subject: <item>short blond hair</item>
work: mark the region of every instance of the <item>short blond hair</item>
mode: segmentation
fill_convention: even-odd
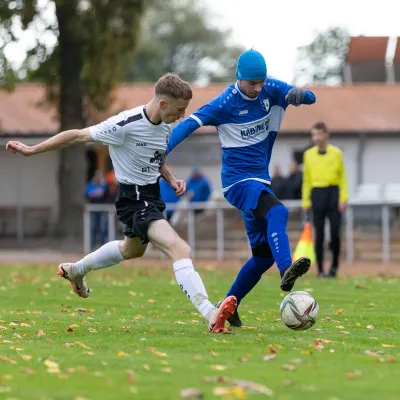
[[[180,99],[187,100],[191,100],[193,96],[192,90],[188,82],[184,81],[177,75],[169,73],[166,73],[159,79],[155,85],[155,96],[167,96],[172,98],[176,100]]]

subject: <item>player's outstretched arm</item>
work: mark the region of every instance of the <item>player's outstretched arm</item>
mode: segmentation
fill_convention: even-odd
[[[42,142],[32,146],[25,145],[24,143],[17,141],[9,141],[6,145],[6,150],[7,150],[13,153],[19,153],[27,157],[45,152],[60,149],[72,145],[79,143],[94,142],[94,140],[91,135],[88,128],[80,129],[76,129],[64,131]]]
[[[173,128],[171,135],[168,142],[167,154],[171,152],[173,148],[174,148],[191,134],[197,129],[201,126],[195,119],[189,117],[182,121],[178,123],[176,127]]]
[[[166,180],[175,191],[175,192],[177,196],[181,196],[185,193],[186,189],[186,182],[183,180],[178,180],[172,173],[168,166],[164,163],[160,168],[160,173],[162,177]]]

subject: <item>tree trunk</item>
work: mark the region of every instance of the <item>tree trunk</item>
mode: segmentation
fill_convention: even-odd
[[[81,51],[81,41],[79,35],[80,30],[76,26],[76,0],[70,0],[55,3],[59,29],[60,75],[60,89],[59,102],[60,130],[79,129],[84,128],[83,93],[81,79],[82,58]],[[77,145],[60,150],[59,179],[60,196],[59,209],[59,217],[57,227],[57,233],[67,239],[76,239],[82,236],[82,220],[84,200],[84,194],[86,171],[86,148],[82,145]]]

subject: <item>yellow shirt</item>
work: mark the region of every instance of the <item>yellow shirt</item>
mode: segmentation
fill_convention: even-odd
[[[331,186],[339,186],[339,202],[347,202],[348,196],[347,183],[342,151],[338,147],[328,144],[326,154],[320,154],[317,145],[305,151],[304,156],[303,182],[302,189],[302,201],[303,207],[308,208],[311,206],[311,192],[313,188],[321,188]]]

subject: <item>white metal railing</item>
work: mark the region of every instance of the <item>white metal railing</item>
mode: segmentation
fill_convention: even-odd
[[[358,207],[373,206],[381,207],[381,217],[382,262],[388,262],[391,260],[390,239],[390,207],[400,207],[400,202],[368,201],[350,201],[345,215],[346,235],[346,256],[347,262],[351,263],[355,260],[354,249],[354,209]],[[166,210],[170,210],[183,211],[187,212],[187,220],[188,242],[194,255],[196,250],[195,215],[195,210],[215,210],[216,214],[217,254],[217,259],[220,260],[224,258],[225,251],[224,238],[224,210],[233,208],[230,204],[223,199],[206,202],[199,202],[195,203],[183,202],[175,204],[168,204]],[[86,204],[84,210],[84,241],[83,245],[85,254],[91,251],[91,240],[90,217],[90,212],[106,212],[108,215],[108,241],[115,240],[116,236],[116,212],[114,204]],[[284,205],[291,211],[297,211],[301,210],[301,201],[297,200],[283,201]]]
[[[225,251],[224,240],[224,209],[233,209],[235,208],[223,199],[221,200],[214,200],[206,202],[199,202],[191,203],[184,201],[174,204],[168,203],[166,211],[174,210],[178,212],[187,211],[187,221],[188,243],[192,250],[193,255],[195,255],[196,247],[195,218],[195,210],[215,210],[216,214],[217,251],[217,259],[220,260],[224,258]],[[108,214],[108,241],[116,240],[116,212],[114,204],[86,204],[84,210],[84,241],[83,246],[85,254],[91,252],[91,229],[90,222],[91,212],[104,212]],[[290,210],[301,210],[301,201],[294,201],[285,201],[284,204]]]

